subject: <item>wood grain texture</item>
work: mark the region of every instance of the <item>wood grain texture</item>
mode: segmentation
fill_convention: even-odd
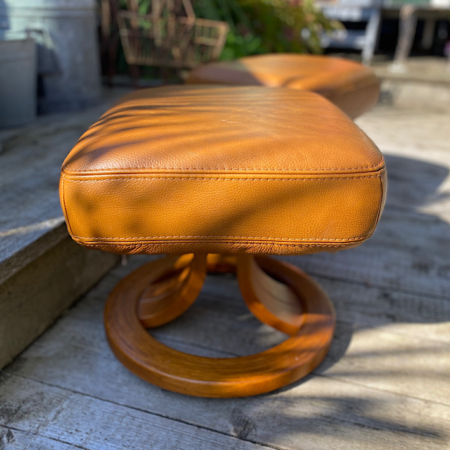
[[[10,362],[54,322],[60,314],[85,292],[89,289],[117,263],[118,259],[115,255],[107,254],[101,252],[80,247],[70,239],[66,231],[66,237],[60,242],[35,260],[0,284],[0,369]]]
[[[34,435],[15,428],[4,427],[0,426],[0,449],[5,450],[75,450],[80,447],[71,445],[60,441],[60,440],[45,438],[41,436]]]
[[[122,421],[121,417],[128,409],[145,411],[206,429],[216,430],[229,436],[236,436],[242,440],[256,442],[278,449],[327,449],[370,448],[447,449],[450,439],[447,430],[450,418],[448,406],[394,394],[382,390],[369,388],[337,379],[315,376],[305,382],[275,394],[238,400],[205,399],[182,396],[161,390],[136,378],[112,358],[105,358],[99,354],[89,360],[79,355],[74,378],[66,368],[66,377],[59,370],[59,380],[51,375],[54,369],[46,367],[49,378],[44,378],[48,383],[53,379],[59,384],[67,384],[67,389],[80,391],[85,395],[113,404],[110,411],[116,411],[110,419],[111,427]],[[72,436],[69,442],[79,439],[79,424],[84,428],[83,433],[97,433],[103,422],[94,419],[89,409],[84,413],[72,403],[73,397],[66,401],[66,409],[74,408],[81,417],[74,422],[68,420],[59,422],[59,433]],[[31,399],[37,398],[15,380],[14,384],[2,384],[2,390],[7,392],[10,407],[20,404],[16,398],[19,393],[23,393],[23,399],[30,399],[29,409],[33,410]],[[139,436],[150,431],[156,436],[165,433],[148,418],[135,426],[136,436],[122,445],[139,449]],[[53,388],[42,386],[46,396],[46,404],[51,401]],[[72,359],[68,355],[58,367],[62,368]],[[177,423],[173,423],[174,433],[182,433]],[[26,406],[22,404],[22,410],[26,411]],[[42,370],[48,364],[41,364]]]
[[[158,326],[176,318],[192,304],[202,287],[207,267],[207,255],[169,256],[149,263],[133,272],[120,282],[110,295],[105,308],[105,325],[107,337],[113,352],[126,367],[141,378],[165,389],[184,394],[206,397],[243,397],[269,392],[296,381],[310,373],[324,358],[331,342],[335,324],[334,308],[324,291],[303,272],[291,265],[264,257],[240,256],[236,258],[238,278],[242,293],[251,311],[255,311],[258,318],[280,330],[289,332],[291,337],[275,347],[256,354],[237,358],[211,358],[183,353],[166,346],[147,334],[145,327]],[[261,268],[286,283],[275,282]],[[300,303],[301,307],[296,310],[290,304]],[[219,259],[218,264],[220,270],[224,265]],[[143,314],[142,302],[148,310]]]
[[[277,261],[266,258],[256,258],[244,256],[240,258],[244,263],[238,264],[238,278],[241,291],[248,308],[261,322],[271,326],[276,329],[292,336],[296,335],[301,327],[305,324],[305,316],[301,299],[315,296],[316,292],[303,292],[307,289],[309,278],[295,266],[283,263],[283,271],[277,270]],[[277,281],[273,276],[283,280],[284,282]],[[320,292],[319,286],[313,286],[316,290]],[[292,281],[301,280],[297,283]]]
[[[142,287],[142,278],[144,278],[144,290],[140,295],[140,299],[137,308],[139,321],[147,328],[152,328],[171,322],[185,312],[195,301],[203,285],[206,274],[206,255],[184,255],[180,257],[170,257],[150,263],[144,267],[139,269],[138,273],[133,274],[133,282]]]
[[[92,450],[119,449],[125,448],[134,449],[151,448],[157,450],[183,448],[189,449],[210,450],[211,448],[245,450],[264,450],[270,447],[240,440],[235,437],[219,433],[148,413],[140,410],[127,408],[116,403],[106,402],[93,398],[17,377],[3,377],[1,379],[3,389],[6,385],[12,393],[0,406],[0,420],[7,423],[3,425],[11,430],[17,430],[33,435],[38,431],[40,438],[29,439],[31,449],[37,449],[39,441],[61,443],[52,447],[61,450],[72,449],[72,447]],[[33,420],[40,401],[39,427]],[[17,448],[13,440],[13,449]]]

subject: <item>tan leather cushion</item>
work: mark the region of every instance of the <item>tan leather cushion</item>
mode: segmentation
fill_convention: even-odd
[[[373,107],[376,103],[379,95],[379,81],[371,69],[355,62],[338,58],[313,55],[283,54],[271,54],[243,58],[233,61],[216,62],[203,65],[192,71],[186,82],[190,84],[217,84],[280,87],[313,91],[327,98],[352,118],[356,117]]]
[[[385,174],[383,157],[371,140],[342,112],[322,97],[309,92],[257,87],[179,86],[142,90],[129,95],[102,116],[80,139],[63,164],[60,188],[62,204],[72,238],[84,245],[118,253],[188,253],[192,252],[300,254],[355,246],[367,239],[373,233],[382,209],[385,192]]]

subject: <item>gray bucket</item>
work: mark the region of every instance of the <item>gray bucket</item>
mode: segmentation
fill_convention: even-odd
[[[36,113],[36,49],[35,42],[31,39],[22,39],[18,40],[0,40],[0,127],[11,127],[25,124],[34,120]]]
[[[63,111],[80,109],[97,103],[101,95],[101,89],[98,44],[97,39],[96,0],[0,0],[0,28],[15,31],[22,31],[27,30],[37,44],[38,74],[40,75],[38,107],[39,112]]]

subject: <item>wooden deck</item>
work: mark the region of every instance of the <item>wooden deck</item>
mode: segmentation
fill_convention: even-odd
[[[183,450],[248,449],[337,450],[450,449],[450,114],[439,110],[403,109],[381,105],[358,122],[386,154],[389,176],[388,203],[375,236],[357,249],[337,253],[288,258],[317,278],[335,302],[338,319],[336,335],[328,357],[312,375],[294,385],[274,393],[248,399],[217,400],[191,398],[163,391],[140,380],[126,370],[113,356],[104,337],[102,311],[106,295],[122,277],[149,258],[140,256],[132,257],[126,267],[117,267],[39,339],[0,374],[0,450],[145,449]],[[249,314],[239,296],[236,279],[226,276],[210,276],[199,300],[184,316],[154,333],[161,341],[179,349],[198,354],[224,357],[249,354],[271,346],[285,337],[260,324]]]

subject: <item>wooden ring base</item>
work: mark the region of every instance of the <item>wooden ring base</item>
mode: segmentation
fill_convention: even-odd
[[[331,343],[335,326],[335,314],[333,306],[327,295],[315,281],[298,268],[285,262],[262,256],[254,257],[250,255],[232,256],[196,254],[192,255],[170,256],[149,263],[131,273],[117,285],[110,295],[105,308],[105,325],[107,338],[116,357],[131,371],[143,379],[162,388],[184,394],[205,397],[242,397],[266,393],[301,379],[318,366],[325,356]],[[262,322],[290,335],[289,339],[274,347],[255,355],[233,358],[209,358],[183,353],[166,346],[155,339],[148,333],[147,329],[165,324],[177,318],[191,306],[200,292],[207,272],[213,273],[236,272],[241,292],[250,311]]]

